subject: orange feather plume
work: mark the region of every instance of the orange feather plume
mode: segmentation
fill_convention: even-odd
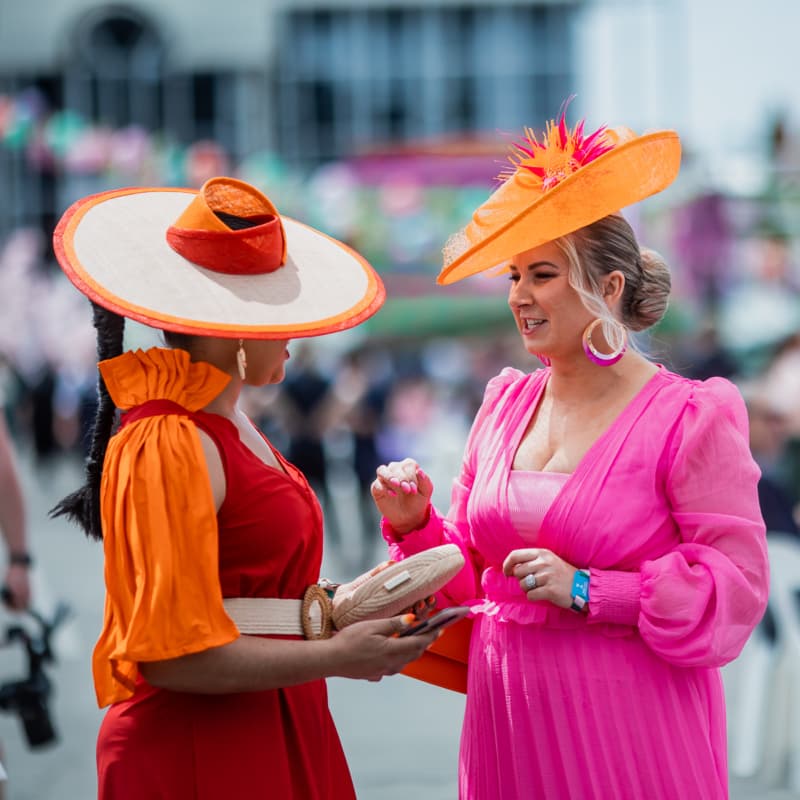
[[[498,176],[498,180],[507,180],[520,169],[525,170],[537,178],[542,191],[547,191],[568,176],[613,148],[617,142],[604,125],[589,135],[584,134],[584,121],[582,120],[572,129],[567,128],[564,110],[558,121],[549,120],[540,141],[533,130],[529,128],[524,128],[525,142],[513,144],[513,151],[509,158],[512,168],[504,171]]]

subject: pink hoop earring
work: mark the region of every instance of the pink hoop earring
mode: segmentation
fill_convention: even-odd
[[[622,330],[621,338],[622,340],[620,346],[614,351],[608,354],[605,354],[596,349],[592,341],[592,333],[597,326],[602,324],[603,320],[599,318],[589,324],[583,332],[582,341],[584,351],[589,360],[600,366],[609,366],[618,362],[626,352],[627,348],[627,329],[619,323],[614,323]]]

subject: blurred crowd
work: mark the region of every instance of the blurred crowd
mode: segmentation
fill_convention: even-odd
[[[350,514],[360,520],[363,558],[367,561],[376,521],[368,490],[378,464],[410,455],[423,463],[436,484],[435,502],[445,506],[470,424],[487,380],[507,365],[529,370],[536,367],[521,345],[509,314],[507,332],[485,334],[478,319],[447,336],[412,322],[401,338],[393,331],[294,342],[284,384],[248,393],[249,413],[313,482],[325,509],[329,541],[342,541],[341,516],[336,514],[336,490],[347,484],[359,507]],[[664,322],[637,344],[656,360],[689,377],[704,379],[717,375],[732,379],[742,388],[750,415],[751,448],[762,469],[761,498],[768,529],[797,534],[800,515],[800,264],[797,233],[781,221],[791,212],[779,197],[767,203],[719,191],[688,191],[682,200],[650,217],[632,219],[643,242],[663,252],[673,271],[673,301]],[[17,446],[29,452],[44,480],[55,460],[82,459],[95,402],[95,338],[83,298],[55,267],[49,237],[35,228],[19,228],[0,243],[0,399]],[[432,276],[404,276],[402,270],[389,276],[390,298],[405,278],[418,290],[424,277],[428,298],[437,292]],[[128,347],[155,345],[133,329]],[[499,307],[504,303],[502,291],[495,298]],[[451,301],[442,294],[442,310]]]
[[[800,275],[794,249],[795,239],[775,225],[759,222],[746,236],[728,237],[729,241],[721,250],[725,258],[712,270],[698,273],[704,280],[699,281],[694,296],[694,305],[697,310],[691,336],[678,338],[672,350],[676,370],[695,378],[704,379],[717,375],[728,378],[737,383],[746,401],[750,422],[750,447],[762,471],[759,494],[768,531],[797,534],[800,517],[800,331]],[[683,255],[691,253],[691,241],[686,241]]]

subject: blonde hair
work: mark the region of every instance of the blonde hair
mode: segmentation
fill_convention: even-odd
[[[622,333],[619,328],[620,324],[630,331],[642,331],[656,324],[667,310],[671,284],[670,270],[664,260],[656,251],[640,248],[631,226],[621,215],[614,214],[554,241],[569,262],[569,283],[578,293],[587,309],[603,321],[603,333],[610,346],[616,348],[622,344]],[[602,278],[614,271],[621,271],[625,280],[619,318],[605,305],[601,284]]]

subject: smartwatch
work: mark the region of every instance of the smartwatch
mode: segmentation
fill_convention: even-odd
[[[589,590],[590,574],[588,569],[578,569],[575,573],[573,580],[571,592],[572,598],[571,610],[581,613],[586,610],[586,607],[589,602]]]

